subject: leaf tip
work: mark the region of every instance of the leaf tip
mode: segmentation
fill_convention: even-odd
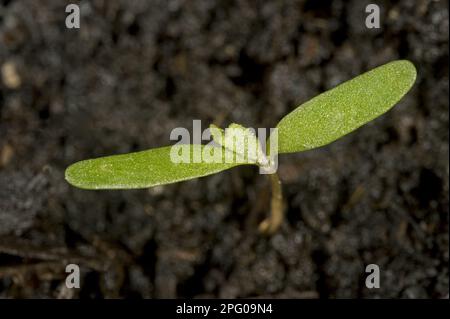
[[[74,172],[74,168],[75,164],[71,164],[73,165],[68,166],[65,171],[65,180],[70,184],[74,186],[76,186],[75,184],[76,179],[73,177],[75,176]]]
[[[89,189],[88,185],[84,184],[82,178],[80,178],[80,175],[83,171],[83,162],[85,162],[86,161],[82,161],[73,164],[66,168],[65,173],[65,180],[71,185],[75,187],[85,189]]]
[[[399,60],[392,62],[391,62],[396,68],[399,73],[406,78],[410,79],[409,83],[411,87],[414,83],[416,79],[417,75],[417,71],[415,66],[411,61],[404,59],[406,60]]]

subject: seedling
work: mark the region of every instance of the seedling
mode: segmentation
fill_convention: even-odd
[[[282,118],[276,127],[278,144],[275,152],[265,154],[260,149],[270,149],[269,145],[273,135],[268,138],[266,145],[259,145],[252,159],[244,163],[237,159],[247,152],[248,145],[256,141],[254,135],[245,128],[237,124],[231,124],[245,139],[246,143],[227,147],[226,141],[228,137],[223,131],[212,125],[211,130],[216,145],[189,144],[184,146],[190,156],[198,152],[206,154],[221,150],[222,159],[231,153],[234,157],[233,161],[208,162],[203,158],[196,162],[174,162],[171,158],[171,146],[152,149],[144,151],[86,160],[74,164],[67,168],[65,175],[66,180],[74,186],[85,189],[127,189],[146,188],[173,183],[209,175],[243,164],[255,165],[267,170],[273,163],[273,158],[279,154],[306,151],[326,145],[344,136],[386,112],[391,108],[409,91],[416,79],[416,69],[411,62],[404,60],[397,60],[373,69],[313,98]],[[283,221],[283,201],[280,181],[276,173],[269,174],[272,185],[271,215],[259,225],[259,230],[264,233],[274,233]]]

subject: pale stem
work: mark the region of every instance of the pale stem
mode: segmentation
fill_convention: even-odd
[[[259,232],[266,234],[272,234],[276,232],[283,222],[284,214],[283,199],[281,183],[277,173],[268,175],[270,176],[272,189],[271,200],[271,215],[262,221],[259,226]]]

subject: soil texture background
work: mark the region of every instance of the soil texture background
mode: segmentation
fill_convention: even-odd
[[[0,1],[0,298],[162,298],[189,297],[362,298],[448,298],[449,228],[448,93],[448,1],[376,1],[381,9],[381,29],[366,29],[365,22],[367,1],[262,1],[224,0],[80,1],[81,29],[66,29],[65,1]],[[235,121],[249,127],[273,127],[286,114],[316,95],[370,69],[395,59],[409,59],[417,66],[418,78],[412,90],[390,112],[331,145],[307,152],[280,157],[279,170],[286,202],[286,218],[279,232],[269,238],[259,235],[257,225],[269,212],[270,180],[251,167],[240,167],[201,179],[144,190],[116,191],[85,191],[67,185],[63,172],[69,164],[84,159],[170,145],[169,134],[174,127],[191,128],[193,118],[225,126]],[[72,262],[81,267],[81,289],[67,289],[65,267]],[[381,288],[367,290],[365,266],[376,263],[381,269]]]

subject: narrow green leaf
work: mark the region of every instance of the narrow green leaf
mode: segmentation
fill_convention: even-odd
[[[279,153],[299,152],[319,147],[330,143],[347,134],[384,113],[392,107],[409,91],[416,79],[416,69],[411,62],[404,60],[397,60],[376,68],[321,94],[305,103],[284,117],[278,124],[278,137]]]
[[[220,149],[207,145],[183,145],[190,159],[190,163],[174,163],[171,159],[171,146],[164,147],[126,154],[91,159],[78,162],[68,167],[65,173],[66,180],[74,186],[85,189],[126,189],[147,188],[153,186],[173,183],[213,174],[243,164],[241,163],[227,163],[223,160],[222,163],[207,163],[202,157],[199,163],[194,163],[194,152],[210,152],[209,154]],[[219,148],[223,151],[222,156],[225,156],[225,150]]]

